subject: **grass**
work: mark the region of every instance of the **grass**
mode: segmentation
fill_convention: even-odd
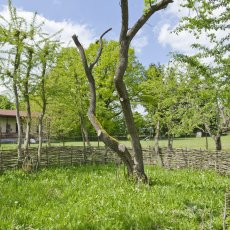
[[[206,147],[206,139],[205,137],[199,138],[193,137],[187,138],[175,138],[173,142],[173,147],[176,148],[181,148],[200,149],[205,149]],[[230,149],[230,135],[225,135],[227,136],[222,136],[221,141],[222,139],[222,146],[223,150],[229,151]],[[208,137],[208,147],[210,150],[214,150],[215,149],[215,145],[214,140],[210,137]],[[153,141],[144,141],[146,142],[145,144],[143,140],[141,145],[146,146],[154,146]],[[163,147],[167,147],[167,140],[160,140],[160,146]]]
[[[212,171],[194,171],[190,169],[169,171],[161,168],[149,167],[145,170],[152,181],[152,185],[136,184],[124,177],[124,171],[123,167],[117,168],[112,165],[99,166],[93,165],[75,167],[43,169],[37,173],[31,174],[26,174],[21,171],[8,171],[0,176],[0,229],[110,229],[179,229],[183,230],[188,229],[210,229],[210,225],[215,230],[222,229],[222,219],[224,196],[226,189],[230,187],[230,182],[229,178],[221,176]]]
[[[173,147],[178,148],[202,149],[206,149],[206,140],[204,137],[200,138],[196,138],[195,137],[191,138],[175,138],[174,142],[173,143]],[[222,137],[222,144],[223,150],[228,151],[230,151],[230,135],[228,135]],[[154,145],[154,141],[152,140],[142,140],[141,143],[143,148],[150,147],[148,146],[153,147]],[[16,144],[1,144],[0,147],[4,149],[14,149],[16,148]],[[83,142],[65,142],[66,147],[67,146],[83,146]],[[213,150],[215,149],[215,145],[213,140],[210,136],[208,139],[209,150]],[[167,140],[160,140],[160,146],[163,147],[167,147]],[[64,144],[61,142],[55,142],[57,143],[52,143],[52,146],[61,146]],[[130,147],[131,145],[132,144],[128,141],[121,141],[125,144]],[[98,146],[98,142],[95,141],[90,143],[93,146]],[[31,144],[31,147],[37,147],[37,144]],[[104,146],[104,145],[101,141],[99,144],[100,146]],[[48,145],[45,142],[44,145]]]

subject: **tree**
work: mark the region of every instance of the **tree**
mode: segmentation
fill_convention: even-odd
[[[16,116],[18,128],[18,158],[21,162],[22,154],[22,126],[19,112],[20,106],[20,102],[25,102],[27,111],[26,122],[26,133],[25,137],[24,148],[26,155],[29,155],[28,148],[30,139],[31,117],[30,94],[34,92],[35,85],[39,82],[34,77],[39,69],[37,65],[39,61],[44,62],[45,54],[42,57],[39,45],[49,46],[46,44],[52,43],[50,39],[53,35],[50,37],[45,34],[42,29],[43,23],[36,23],[36,13],[34,13],[31,21],[27,22],[25,18],[18,16],[16,8],[12,6],[11,1],[8,1],[8,6],[10,18],[9,22],[2,17],[0,18],[1,26],[1,35],[0,43],[3,48],[1,62],[2,60],[3,65],[1,73],[2,79],[6,87],[11,82],[14,95],[16,108]],[[42,75],[45,71],[41,68]]]
[[[80,61],[80,57],[76,55],[76,50],[73,48],[63,48],[58,56],[56,66],[51,70],[49,74],[50,76],[47,82],[47,84],[52,92],[50,93],[50,97],[47,110],[48,116],[52,117],[51,125],[52,129],[52,134],[57,136],[61,138],[61,136],[68,136],[74,133],[78,133],[79,128],[80,129],[83,141],[85,146],[85,141],[89,147],[90,145],[88,134],[88,130],[86,122],[86,113],[88,105],[87,88],[88,86],[85,78],[84,73],[82,66],[79,66]],[[52,103],[52,101],[56,103]]]
[[[140,103],[143,105],[146,110],[150,119],[150,125],[155,128],[153,128],[155,131],[155,136],[154,140],[155,144],[155,150],[156,154],[159,154],[160,150],[159,146],[160,128],[162,125],[162,119],[161,112],[163,112],[162,103],[164,98],[168,96],[166,91],[166,87],[164,86],[162,70],[162,67],[154,65],[150,65],[145,74],[146,75],[146,79],[139,84],[139,89],[141,93],[140,96]]]
[[[74,134],[79,134],[79,130],[81,130],[83,142],[85,139],[89,146],[88,135],[88,131],[95,136],[95,132],[88,124],[86,115],[88,104],[88,85],[86,77],[80,61],[80,56],[76,54],[76,50],[72,48],[63,48],[61,52],[58,56],[57,64],[50,73],[50,77],[47,83],[50,87],[54,89],[51,96],[54,103],[49,102],[47,110],[52,118],[51,127],[52,125],[53,135],[63,136],[67,137]],[[122,118],[120,105],[116,99],[115,88],[113,82],[113,77],[115,73],[115,68],[117,64],[117,60],[119,53],[119,43],[115,41],[104,41],[104,47],[100,62],[95,66],[94,71],[97,88],[97,116],[101,117],[102,126],[112,135],[126,135],[126,131],[124,127],[124,123]],[[130,61],[126,73],[126,81],[129,85],[128,89],[132,98],[135,98],[137,93],[137,86],[141,80],[144,71],[142,65],[138,62],[133,49],[129,49],[129,57]],[[92,44],[85,50],[90,61],[94,61],[92,59],[100,44]]]
[[[40,72],[38,76],[38,81],[35,99],[40,107],[40,114],[38,120],[38,137],[39,141],[38,148],[38,161],[40,164],[42,146],[43,138],[43,121],[46,113],[48,100],[49,96],[48,93],[49,93],[46,86],[47,79],[49,76],[49,72],[55,65],[57,56],[57,52],[59,45],[59,41],[54,40],[53,42],[50,38],[51,37],[46,37],[42,43],[40,45],[38,53]]]
[[[205,84],[203,81],[204,88],[202,91],[204,96],[208,92],[210,93],[209,98],[206,99],[205,105],[199,107],[202,111],[206,131],[212,136],[216,144],[216,149],[221,150],[221,135],[230,129],[229,124],[229,119],[230,119],[228,111],[230,107],[228,103],[226,103],[227,98],[223,98],[223,95],[227,96],[223,91],[228,88],[229,80],[229,63],[230,59],[229,46],[229,1],[225,0],[207,1],[196,0],[192,1],[186,1],[183,6],[188,8],[193,12],[189,16],[182,18],[181,23],[175,32],[179,33],[185,30],[193,34],[198,38],[203,33],[205,33],[207,37],[207,41],[208,45],[203,45],[197,42],[191,46],[197,49],[197,53],[191,57],[183,55],[179,55],[179,60],[188,63],[199,71],[199,77],[205,79]],[[207,108],[206,113],[205,108]]]
[[[124,76],[128,65],[128,52],[131,41],[142,27],[153,14],[167,7],[169,3],[174,2],[171,0],[162,0],[153,4],[151,0],[150,5],[145,5],[146,7],[143,14],[131,28],[129,26],[129,13],[128,0],[121,0],[120,4],[121,6],[121,17],[122,23],[119,42],[120,46],[119,51],[118,67],[117,65],[114,78],[115,87],[118,95],[128,132],[131,138],[133,153],[133,158],[127,148],[109,135],[103,128],[97,118],[95,113],[96,109],[96,93],[95,80],[93,76],[93,68],[98,62],[102,51],[103,45],[102,38],[109,30],[102,34],[100,38],[100,48],[97,56],[94,61],[89,66],[88,64],[84,49],[80,43],[76,35],[72,37],[79,51],[86,75],[88,79],[90,87],[90,105],[88,115],[90,121],[97,132],[98,136],[102,139],[104,143],[116,152],[121,157],[127,168],[128,174],[133,176],[139,180],[147,181],[147,177],[144,171],[144,168],[142,150],[137,130],[135,125],[128,93],[124,80]]]
[[[2,62],[1,75],[3,81],[5,81],[5,85],[12,84],[12,90],[14,94],[15,103],[16,111],[16,117],[18,129],[18,160],[21,161],[22,157],[22,128],[20,116],[19,111],[19,92],[20,72],[20,66],[22,59],[24,47],[25,42],[28,35],[26,29],[26,23],[25,19],[21,18],[17,14],[16,8],[13,7],[10,0],[8,2],[8,6],[10,18],[9,22],[1,16],[1,41],[2,51],[3,57],[1,58]]]
[[[216,150],[222,150],[221,139],[222,135],[230,130],[230,118],[229,97],[228,93],[226,94],[227,85],[223,84],[223,81],[219,78],[215,76],[212,76],[212,69],[205,65],[201,63],[193,57],[190,57],[185,59],[192,68],[194,74],[197,75],[198,83],[198,87],[196,87],[196,97],[194,94],[193,96],[196,107],[196,114],[198,114],[197,118],[200,122],[199,128],[204,132],[208,132],[215,142]],[[190,70],[190,74],[192,73]],[[184,58],[183,63],[184,65]]]

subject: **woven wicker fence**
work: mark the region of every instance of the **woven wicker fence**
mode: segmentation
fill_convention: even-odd
[[[201,169],[213,169],[221,173],[230,174],[230,153],[221,151],[220,152],[214,151],[210,151],[191,149],[178,149],[168,150],[165,148],[161,149],[161,151],[159,155],[156,154],[153,149],[149,148],[147,149],[143,149],[143,153],[144,163],[147,165],[155,165],[160,163],[163,167],[171,169],[180,168],[188,168],[186,167]],[[77,147],[44,147],[42,150],[41,161],[40,165],[43,167],[46,167],[58,165],[73,165],[89,163],[109,163],[122,164],[116,153],[107,148],[103,147],[93,147],[89,148]],[[0,171],[3,171],[7,169],[18,168],[17,154],[17,150],[0,150]],[[30,154],[33,159],[35,166],[37,162],[37,148],[30,148]]]

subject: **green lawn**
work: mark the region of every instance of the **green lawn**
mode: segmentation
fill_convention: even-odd
[[[183,148],[200,149],[205,149],[206,147],[206,139],[205,137],[199,138],[193,137],[191,138],[175,138],[175,140],[173,142],[173,147],[178,148]],[[222,146],[223,150],[230,150],[230,135],[228,135],[222,137]],[[214,150],[215,149],[215,145],[214,140],[210,137],[208,137],[208,146],[210,150]],[[142,141],[142,146],[152,146],[154,145],[153,141]],[[163,147],[167,147],[167,140],[160,140],[160,146]]]
[[[229,178],[221,176],[211,171],[192,171],[191,169],[170,171],[160,168],[152,167],[148,167],[146,171],[152,182],[152,185],[136,184],[128,180],[124,176],[124,172],[123,167],[117,168],[111,165],[101,166],[91,165],[75,167],[42,169],[39,173],[30,174],[26,174],[21,171],[10,171],[6,172],[0,176],[0,229],[4,230],[11,229],[114,229],[125,229],[179,229],[183,230],[192,229],[222,229],[222,219],[224,199],[225,190],[230,187],[230,182]]]
[[[201,149],[205,149],[206,147],[206,140],[204,137],[200,138],[194,138],[196,137],[191,138],[187,137],[189,138],[175,138],[174,142],[173,143],[173,147],[178,148],[182,148]],[[222,144],[223,150],[230,151],[230,135],[228,135],[222,137]],[[148,146],[153,147],[154,145],[154,141],[152,140],[142,140],[141,143],[143,148],[150,147]],[[65,142],[66,147],[67,146],[83,146],[83,142]],[[215,149],[215,145],[213,140],[210,136],[208,139],[209,150],[213,150]],[[16,144],[1,144],[1,148],[5,149],[9,149],[16,148]],[[160,146],[163,147],[167,147],[167,140],[160,140]],[[61,142],[57,142],[55,143],[51,143],[52,146],[61,146],[64,144]],[[129,141],[121,141],[124,143],[128,146],[129,146],[130,148],[131,144]],[[95,141],[90,143],[93,146],[98,146],[98,142]],[[103,142],[99,142],[99,146],[104,146]],[[32,147],[37,147],[37,144],[31,144]],[[44,143],[44,146],[48,144]]]

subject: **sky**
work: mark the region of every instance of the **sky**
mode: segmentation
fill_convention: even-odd
[[[49,33],[54,33],[59,30],[63,29],[61,40],[67,44],[72,44],[71,38],[73,34],[77,35],[82,44],[86,47],[92,42],[93,42],[106,30],[112,26],[112,31],[106,35],[106,39],[118,40],[120,31],[121,19],[119,0],[61,0],[13,0],[13,5],[17,7],[18,12],[29,20],[32,16],[32,12],[37,12],[41,21],[45,21],[45,30]],[[178,36],[172,33],[173,28],[177,25],[181,16],[189,13],[184,10],[181,10],[179,6],[179,0],[175,0],[174,3],[170,4],[167,9],[157,12],[139,32],[131,44],[134,49],[139,60],[146,68],[149,64],[156,63],[166,64],[169,59],[169,53],[175,51],[187,54],[191,52],[190,44],[194,43],[194,38],[186,32],[185,32]],[[129,14],[130,18],[129,23],[130,28],[134,24],[141,15],[143,11],[143,0],[133,0],[129,2],[130,10]],[[7,17],[7,0],[1,0],[0,7],[0,14]]]

